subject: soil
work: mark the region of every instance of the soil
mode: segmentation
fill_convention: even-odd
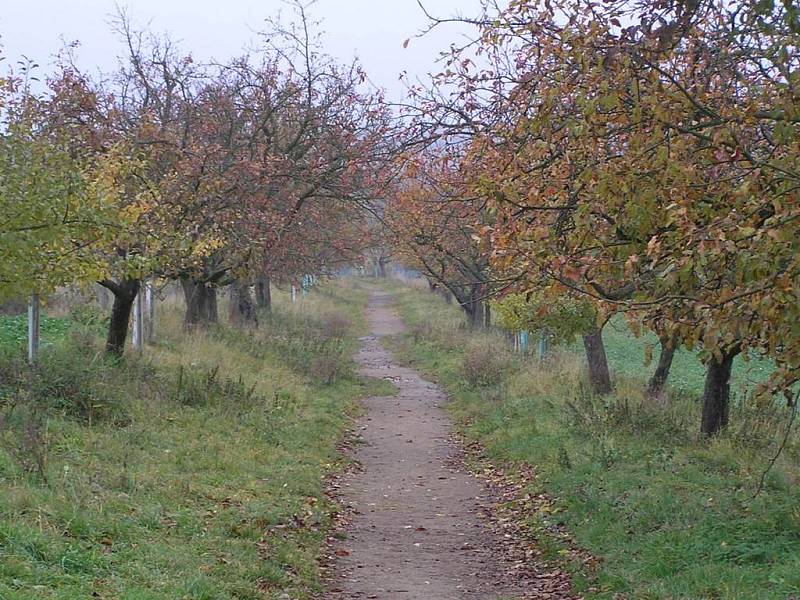
[[[374,294],[367,309],[372,335],[362,339],[362,347],[357,357],[363,375],[391,380],[399,390],[396,396],[368,398],[364,403],[366,411],[359,424],[361,440],[353,457],[361,467],[339,484],[339,499],[349,510],[350,517],[344,540],[336,542],[332,550],[336,575],[324,598],[329,600],[352,599],[418,599],[422,600],[515,599],[530,597],[522,580],[511,575],[520,564],[513,564],[503,549],[503,538],[486,516],[490,493],[482,481],[462,467],[461,449],[451,436],[451,421],[442,406],[447,400],[441,389],[421,377],[415,370],[398,365],[381,342],[381,337],[402,332],[402,323],[390,306],[391,297],[383,293]]]

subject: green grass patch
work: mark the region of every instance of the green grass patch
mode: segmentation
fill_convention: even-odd
[[[646,349],[649,345],[655,360],[658,360],[659,346],[657,337],[651,332],[643,332],[641,336],[634,338],[623,318],[615,318],[604,327],[603,336],[609,365],[613,372],[619,375],[641,379],[644,372],[654,369],[655,365],[645,364]],[[671,371],[670,382],[673,392],[700,395],[703,390],[705,378],[705,370],[695,351],[679,348],[675,354]],[[753,357],[748,360],[740,355],[735,358],[731,382],[731,390],[735,397],[744,397],[771,374],[773,365],[770,361]],[[580,352],[579,343],[571,346],[576,352]]]
[[[252,332],[228,330],[224,325],[207,332],[183,333],[179,307],[161,306],[158,315],[158,343],[141,358],[114,364],[102,358],[96,335],[68,335],[43,351],[40,371],[30,372],[11,355],[3,355],[0,373],[0,397],[5,416],[0,453],[0,597],[4,600],[104,598],[130,600],[174,598],[213,599],[307,598],[319,588],[317,564],[335,508],[324,494],[324,477],[345,465],[336,448],[343,432],[351,426],[356,399],[383,389],[380,382],[355,377],[349,355],[365,327],[361,314],[365,293],[339,290],[338,284],[328,284],[294,306],[277,290],[274,316],[262,315],[262,328]],[[328,361],[333,375],[320,378],[316,371],[320,360]],[[319,326],[334,321],[339,329],[320,334]],[[33,453],[43,453],[43,464],[38,469]]]
[[[9,349],[15,348],[24,349],[27,343],[28,329],[27,315],[16,315],[10,316],[0,315],[0,348]],[[44,345],[56,342],[64,338],[68,332],[76,324],[73,320],[65,318],[55,318],[44,316],[40,317],[40,343]]]
[[[612,396],[599,400],[586,391],[583,357],[572,348],[555,348],[549,365],[508,351],[509,343],[500,333],[467,331],[457,308],[447,306],[439,297],[425,291],[389,284],[409,331],[396,342],[401,356],[445,387],[451,396],[450,409],[464,435],[485,445],[490,460],[508,468],[524,463],[534,465],[537,477],[530,491],[547,493],[555,500],[551,510],[528,514],[528,525],[552,558],[559,558],[559,543],[546,534],[553,525],[566,525],[577,544],[601,559],[596,573],[586,572],[581,565],[567,565],[574,571],[576,588],[590,598],[715,599],[787,599],[800,590],[800,441],[795,434],[767,479],[764,491],[753,499],[757,482],[779,443],[787,417],[786,410],[742,396],[731,414],[731,428],[712,442],[698,435],[700,409],[697,394],[703,370],[686,354],[677,361],[671,377],[676,384],[667,407],[647,401],[641,393],[649,370],[643,366],[645,340],[637,340],[614,327],[606,339],[618,387]]]

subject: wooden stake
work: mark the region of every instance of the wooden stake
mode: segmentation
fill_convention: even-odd
[[[37,361],[38,357],[40,336],[40,303],[38,294],[34,293],[29,297],[28,312],[28,361],[30,365],[34,365]]]
[[[141,353],[143,349],[144,329],[144,304],[143,300],[144,296],[142,289],[140,289],[136,296],[134,301],[133,312],[132,335],[132,346],[135,351]]]
[[[149,344],[153,344],[155,340],[155,307],[154,302],[153,287],[151,283],[145,283],[145,295],[144,299],[145,311],[145,342]]]

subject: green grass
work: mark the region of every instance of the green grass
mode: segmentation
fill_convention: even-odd
[[[366,294],[329,285],[314,291],[302,304],[290,305],[284,293],[276,292],[275,313],[257,333],[234,333],[223,325],[207,333],[183,334],[178,307],[164,306],[158,315],[159,343],[142,359],[115,364],[98,357],[99,340],[92,334],[67,335],[43,353],[41,373],[26,373],[8,352],[2,359],[0,393],[6,412],[11,404],[21,405],[1,433],[4,451],[0,450],[0,600],[109,598],[127,600],[166,599],[217,600],[221,599],[306,598],[319,587],[317,564],[335,508],[324,494],[324,477],[344,465],[336,448],[344,431],[351,426],[356,399],[384,388],[379,382],[354,377],[349,356],[365,326],[360,314]],[[48,459],[43,476],[23,471],[12,450],[24,443],[27,422],[37,422]],[[321,361],[338,366],[322,382],[315,373]],[[336,322],[342,337],[322,336],[320,327]],[[75,399],[80,409],[66,403]]]
[[[0,315],[0,348],[15,348],[22,349],[26,347],[28,334],[27,323],[27,315],[18,315],[10,316]],[[40,320],[40,344],[45,345],[61,340],[75,324],[71,319],[42,316]]]
[[[614,373],[629,377],[641,378],[643,373],[655,368],[655,364],[645,365],[646,346],[650,346],[654,357],[653,363],[658,360],[659,346],[657,337],[650,332],[644,333],[639,337],[633,336],[622,318],[611,320],[604,329],[603,336],[609,365]],[[670,378],[670,384],[675,392],[698,395],[702,393],[705,377],[705,370],[695,351],[680,348],[675,353]],[[737,356],[734,362],[731,387],[735,397],[743,397],[753,390],[755,386],[768,378],[773,367],[769,361],[756,358],[746,360],[741,356]],[[572,347],[579,352],[577,343]]]
[[[402,357],[442,384],[451,395],[450,409],[463,434],[484,444],[489,460],[512,470],[515,464],[533,464],[537,475],[530,491],[548,493],[555,501],[550,511],[529,511],[527,525],[550,559],[564,560],[561,543],[549,533],[555,525],[564,525],[576,543],[600,559],[596,571],[571,563],[576,588],[589,598],[716,599],[787,599],[800,590],[800,441],[796,434],[768,477],[764,491],[753,499],[754,490],[767,462],[774,453],[786,420],[786,411],[767,403],[760,405],[745,398],[734,408],[730,430],[711,442],[697,434],[699,423],[698,383],[703,376],[688,354],[676,362],[673,379],[684,392],[674,394],[667,408],[646,401],[640,393],[649,370],[643,367],[643,342],[616,330],[607,337],[611,365],[618,375],[616,392],[607,399],[596,399],[586,392],[582,357],[569,348],[556,349],[549,367],[507,351],[508,342],[498,334],[468,332],[458,311],[425,291],[391,285],[409,332],[396,342]],[[500,367],[503,376],[490,385],[474,388],[466,382],[465,366],[492,374]]]

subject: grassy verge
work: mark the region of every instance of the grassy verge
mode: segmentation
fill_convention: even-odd
[[[691,393],[676,393],[667,408],[647,403],[640,393],[647,373],[642,367],[642,355],[629,348],[614,359],[628,366],[617,380],[617,391],[608,399],[593,398],[585,389],[582,358],[570,349],[556,349],[548,366],[507,352],[508,343],[497,334],[466,331],[458,310],[425,291],[391,286],[409,331],[397,342],[402,357],[441,383],[451,395],[450,409],[466,437],[482,442],[491,461],[506,467],[524,463],[534,465],[537,475],[531,491],[549,493],[555,501],[547,510],[529,514],[527,525],[553,559],[559,557],[560,546],[547,532],[554,525],[565,525],[577,543],[601,559],[597,573],[586,573],[574,565],[576,588],[594,598],[669,598],[787,599],[800,590],[800,442],[796,434],[767,478],[763,492],[753,499],[756,484],[777,446],[787,419],[784,411],[743,401],[734,410],[730,430],[710,443],[698,436],[699,404]],[[679,362],[673,375],[679,382],[692,379]],[[611,347],[625,345],[617,331]]]
[[[4,600],[104,598],[134,600],[173,598],[199,600],[307,597],[319,586],[316,564],[334,508],[323,495],[324,476],[342,464],[336,449],[358,399],[380,384],[354,377],[350,356],[364,327],[360,314],[366,296],[359,291],[345,293],[334,284],[317,290],[295,306],[277,292],[274,312],[257,332],[234,331],[224,326],[187,336],[181,329],[179,308],[164,306],[158,315],[159,343],[141,359],[115,365],[101,358],[96,332],[77,328],[44,351],[40,372],[32,373],[19,363],[17,349],[6,349],[0,360],[0,392],[3,414],[0,455],[0,597]]]

